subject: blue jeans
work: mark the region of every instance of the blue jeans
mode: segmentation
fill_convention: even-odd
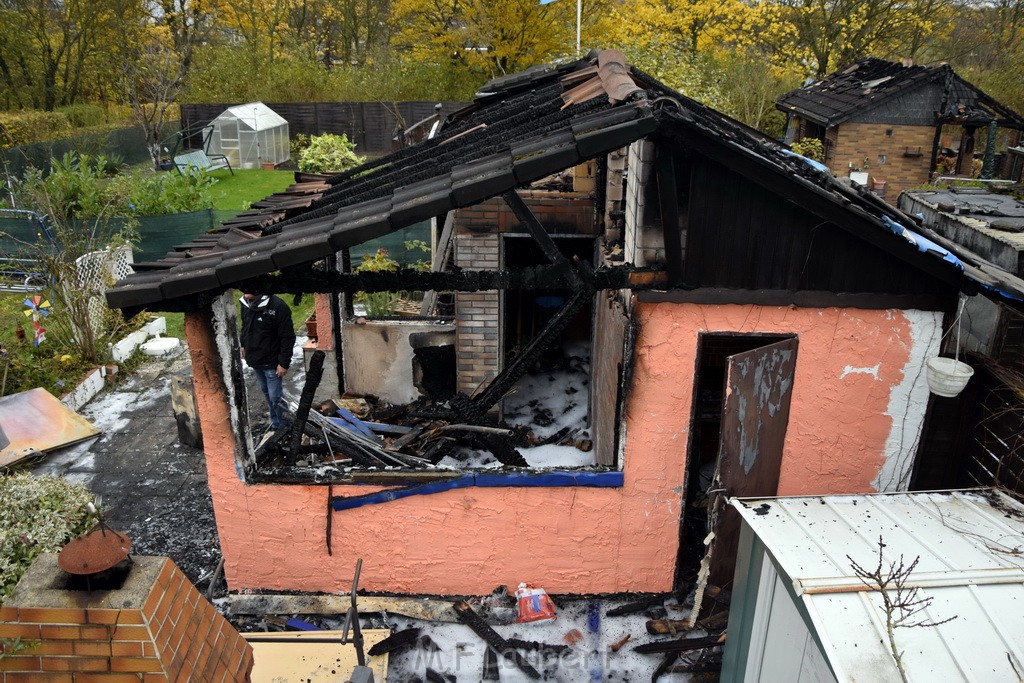
[[[283,387],[282,378],[276,375],[276,366],[268,368],[264,367],[258,368],[253,368],[262,391],[269,405],[271,427],[275,429],[282,426],[282,419],[284,412],[284,407],[282,401],[282,391]]]

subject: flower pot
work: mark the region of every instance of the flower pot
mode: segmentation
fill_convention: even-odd
[[[963,390],[974,373],[974,369],[967,364],[950,358],[934,357],[927,360],[927,380],[930,391],[940,397],[955,397]]]
[[[305,321],[305,325],[307,330],[307,337],[310,339],[317,339],[317,321],[314,315]]]
[[[276,166],[276,164],[268,162],[264,162],[266,163],[262,163],[262,170],[275,170]]]

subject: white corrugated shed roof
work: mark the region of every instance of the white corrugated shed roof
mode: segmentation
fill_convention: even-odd
[[[234,118],[256,131],[265,130],[286,124],[287,121],[262,102],[254,102],[230,107],[216,118],[229,117]]]
[[[898,628],[893,632],[910,681],[1024,681],[1024,506],[994,489],[966,491],[733,500],[734,506],[757,535],[805,607],[824,654],[840,681],[871,681],[900,680],[889,646],[879,591],[867,591],[852,569],[850,558],[869,571],[877,567],[879,537],[884,542],[884,563],[919,560],[910,578],[932,602],[923,617],[935,622],[957,617],[936,627]]]

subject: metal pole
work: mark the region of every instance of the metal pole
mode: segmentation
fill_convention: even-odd
[[[580,58],[581,48],[581,20],[582,0],[577,0],[576,7],[576,58]]]

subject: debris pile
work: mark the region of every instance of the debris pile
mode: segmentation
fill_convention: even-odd
[[[505,465],[515,467],[574,467],[592,465],[592,443],[586,431],[589,349],[582,345],[563,355],[558,365],[533,374],[524,374],[507,395],[507,423],[484,410],[478,400],[457,394],[444,401],[426,400],[398,407],[371,397],[340,398],[313,404],[323,365],[323,352],[313,355],[300,398],[287,401],[293,419],[284,426],[263,436],[256,448],[257,478],[284,480],[345,481],[358,474],[378,474],[397,469],[435,472],[437,479],[454,474],[451,470]]]

